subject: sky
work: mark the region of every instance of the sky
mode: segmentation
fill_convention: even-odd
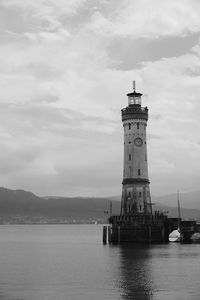
[[[200,174],[200,17],[200,2],[196,0],[44,0],[0,0],[0,185],[7,188],[28,190],[40,196],[108,196],[121,194],[123,162],[123,128],[121,120],[121,109],[127,106],[127,93],[132,91],[132,81],[136,80],[136,90],[143,94],[142,105],[149,107],[149,119],[147,128],[148,142],[148,158],[150,187],[152,195],[162,195],[182,191],[199,190]]]

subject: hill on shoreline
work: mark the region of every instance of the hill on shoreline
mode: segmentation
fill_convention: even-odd
[[[96,222],[101,223],[106,223],[109,215],[110,201],[112,201],[112,214],[119,214],[120,210],[120,201],[114,197],[66,197],[39,197],[30,192],[22,190],[13,190],[0,187],[0,224],[33,223],[92,223]],[[200,192],[191,192],[193,193],[182,194],[180,195],[181,203],[181,216],[186,219],[200,219],[200,201],[198,201]],[[153,207],[154,210],[168,211],[170,217],[177,217],[176,197],[175,193],[174,195],[168,195],[161,197],[153,197],[153,202],[157,203]],[[190,199],[187,203],[186,199]],[[191,205],[189,209],[189,204]]]

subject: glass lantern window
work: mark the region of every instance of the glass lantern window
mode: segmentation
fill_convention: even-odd
[[[136,104],[142,105],[141,104],[141,97],[139,96],[135,97],[133,96],[129,96],[129,105]]]

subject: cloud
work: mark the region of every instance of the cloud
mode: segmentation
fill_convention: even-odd
[[[149,107],[148,138],[148,152],[150,176],[153,192],[172,192],[176,185],[189,189],[197,186],[199,153],[199,129],[199,92],[200,48],[198,39],[199,23],[199,4],[195,1],[169,1],[165,3],[161,1],[105,1],[93,4],[89,1],[31,1],[9,0],[1,2],[3,16],[13,15],[10,26],[4,17],[4,36],[0,45],[0,126],[1,148],[0,161],[3,170],[0,176],[2,185],[30,190],[41,195],[49,194],[70,195],[101,195],[121,193],[123,161],[123,128],[121,122],[120,110],[127,105],[126,93],[131,91],[132,80],[136,79],[136,89],[143,93],[142,104]]]
[[[115,67],[121,70],[131,70],[137,68],[141,68],[144,62],[153,61],[157,61],[163,58],[173,57],[177,57],[186,54],[198,43],[199,36],[198,32],[194,34],[188,35],[183,37],[183,36],[164,37],[159,39],[151,39],[153,40],[142,38],[132,39],[132,37],[117,37],[112,40],[107,50],[118,63]]]
[[[47,12],[51,12],[55,13],[55,9],[57,14],[58,13],[62,13],[61,12],[65,14],[67,13],[71,14],[72,13],[76,13],[76,12],[80,6],[86,2],[85,0],[68,0],[67,2],[64,0],[57,0],[56,2],[52,0],[45,1],[41,0],[37,0],[33,1],[29,0],[23,1],[25,0],[1,0],[1,6],[7,8],[18,8],[27,12],[27,11],[38,12],[38,15],[42,16],[47,14]]]
[[[30,1],[28,0],[24,2],[23,0],[6,1],[2,0],[0,4],[2,10],[1,17],[2,15],[1,27],[3,30],[5,40],[13,40],[14,35],[16,39],[28,38],[30,41],[39,43],[43,41],[43,40],[49,43],[61,41],[64,41],[71,36],[70,30],[69,30],[65,19],[67,19],[77,15],[79,10],[85,2],[85,0],[63,1],[64,0],[52,1],[41,1],[43,0]]]
[[[25,32],[24,35],[26,37],[32,41],[36,42],[40,42],[44,40],[44,41],[49,42],[65,41],[66,39],[70,37],[70,33],[67,30],[63,29],[59,29],[58,31],[54,32],[45,32],[43,31],[36,34],[34,33]]]
[[[173,0],[168,1],[152,0],[134,0],[136,1],[127,0],[120,6],[115,7],[113,12],[109,16],[105,16],[98,11],[94,13],[90,24],[88,28],[103,35],[116,36],[131,37],[135,39],[142,38],[154,39],[169,36],[183,36],[193,32],[198,32],[200,28],[199,15],[200,4],[195,0],[184,0],[174,2]]]

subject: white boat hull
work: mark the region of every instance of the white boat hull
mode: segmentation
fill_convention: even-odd
[[[200,233],[199,232],[195,232],[191,237],[191,241],[194,243],[200,243]]]
[[[175,230],[171,232],[169,236],[169,242],[180,242],[180,234],[179,230]]]

